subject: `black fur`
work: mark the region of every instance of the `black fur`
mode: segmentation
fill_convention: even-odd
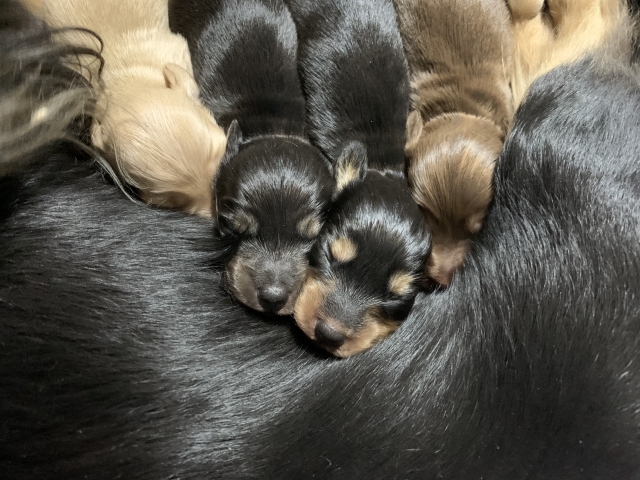
[[[310,145],[305,135],[305,103],[296,69],[297,42],[294,23],[281,0],[221,0],[217,1],[182,0],[169,2],[170,23],[173,30],[185,36],[189,43],[196,77],[204,102],[224,128],[231,128],[233,120],[238,120],[240,132],[230,135],[227,155],[220,168],[216,181],[216,196],[219,231],[234,257],[228,264],[227,277],[231,290],[240,300],[254,309],[291,314],[308,266],[307,255],[317,234],[301,235],[299,225],[311,216],[321,224],[333,190],[330,165],[318,150]]]
[[[318,358],[300,347],[294,332],[284,323],[268,324],[244,310],[233,308],[223,292],[212,287],[220,278],[209,262],[216,254],[206,221],[130,203],[72,148],[59,145],[56,151],[40,149],[37,163],[0,181],[0,477],[24,479],[303,478],[588,479],[637,479],[640,475],[640,244],[640,164],[640,89],[636,74],[623,67],[605,68],[585,62],[555,71],[536,82],[520,112],[497,169],[495,204],[464,269],[446,292],[418,297],[412,313],[395,335],[372,350],[347,361]]]
[[[390,276],[399,270],[416,276],[416,286],[430,248],[430,233],[410,193],[405,175],[405,128],[409,104],[408,69],[392,3],[386,0],[286,0],[296,24],[299,38],[299,63],[308,105],[308,120],[311,138],[339,168],[349,154],[344,150],[355,142],[364,146],[357,163],[361,174],[343,190],[333,205],[312,255],[312,264],[324,279],[338,285],[321,304],[317,322],[321,323],[328,318],[359,336],[366,326],[365,313],[373,311],[385,319],[403,320],[409,312],[418,288],[402,296],[389,291]],[[337,266],[330,255],[330,244],[339,234],[356,242],[358,253],[354,260]]]

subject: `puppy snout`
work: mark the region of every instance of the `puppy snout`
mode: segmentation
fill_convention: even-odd
[[[319,320],[316,325],[315,330],[315,334],[316,340],[324,346],[337,348],[343,345],[346,340],[346,335],[333,328],[323,321]]]
[[[456,264],[449,263],[440,265],[436,271],[432,272],[430,276],[438,283],[443,286],[447,286],[451,283],[453,276],[456,271],[458,267]]]
[[[281,285],[271,285],[258,291],[258,298],[259,302],[263,309],[267,312],[277,313],[279,311],[284,307],[288,300],[291,293],[288,289]]]

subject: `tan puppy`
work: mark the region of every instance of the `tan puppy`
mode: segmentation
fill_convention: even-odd
[[[548,10],[543,10],[544,0],[507,0],[512,14],[515,45],[515,59],[511,82],[515,105],[522,101],[529,87],[535,79],[562,64],[573,62],[617,39],[622,39],[621,49],[625,46],[629,24],[629,18],[626,7],[622,0],[547,0]]]
[[[53,27],[78,26],[97,32],[104,43],[104,67],[101,78],[105,93],[99,101],[105,115],[92,127],[92,139],[95,145],[105,151],[110,161],[125,181],[138,188],[143,199],[156,205],[210,217],[213,209],[212,184],[213,178],[226,147],[226,136],[200,101],[198,88],[192,76],[191,62],[187,44],[183,37],[170,33],[167,0],[43,0],[43,17]],[[93,39],[76,32],[63,33],[64,40],[85,44]],[[97,79],[98,67],[96,62],[87,74]],[[38,0],[26,0],[33,11],[38,11]]]
[[[407,55],[412,72],[412,110],[408,117],[406,151],[409,161],[408,171],[412,194],[424,213],[432,232],[432,252],[427,264],[427,275],[441,285],[448,285],[455,271],[462,265],[472,238],[480,229],[492,197],[493,170],[513,114],[513,103],[509,86],[512,65],[513,43],[508,9],[503,0],[394,0]]]

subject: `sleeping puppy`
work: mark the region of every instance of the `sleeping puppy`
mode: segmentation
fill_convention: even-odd
[[[320,152],[310,144],[305,134],[305,104],[296,67],[297,38],[294,24],[282,1],[236,0],[182,0],[170,2],[170,27],[187,38],[192,53],[195,75],[205,103],[224,127],[229,128],[227,151],[216,179],[217,232],[229,251],[225,277],[232,294],[244,304],[256,310],[284,315],[292,313],[308,267],[307,256],[324,220],[324,213],[331,199],[333,183],[330,165]]]
[[[493,170],[513,114],[512,100],[509,83],[512,66],[513,42],[508,10],[503,0],[394,0],[405,47],[412,74],[412,110],[408,117],[406,153],[409,161],[408,176],[413,195],[425,215],[433,236],[432,251],[427,264],[427,276],[441,285],[449,285],[454,273],[463,263],[474,236],[481,228],[492,197]]]
[[[619,32],[629,31],[629,17],[626,4],[623,0],[547,0],[545,5],[544,0],[507,0],[511,11],[515,44],[515,61],[511,79],[511,84],[515,105],[519,105],[533,81],[561,64],[574,62],[598,49],[615,42],[619,49],[629,48],[625,37],[620,44]]]
[[[226,139],[224,133],[198,98],[198,88],[192,76],[188,47],[184,39],[170,32],[167,15],[167,0],[106,0],[98,2],[90,0],[44,0],[44,18],[53,27],[79,26],[96,32],[102,38],[104,63],[101,78],[105,93],[99,97],[99,107],[104,113],[92,127],[92,143],[105,151],[107,158],[125,181],[138,189],[141,197],[148,203],[210,217],[212,212],[212,181],[225,151]],[[60,35],[61,40],[81,45],[96,45],[92,37],[72,32]],[[99,72],[95,61],[86,74],[95,80]]]
[[[310,135],[333,162],[336,182],[336,196],[312,253],[312,266],[295,309],[296,322],[307,336],[336,356],[346,357],[365,350],[395,331],[410,311],[419,288],[419,280],[430,245],[430,234],[422,216],[410,193],[404,171],[405,126],[409,100],[407,66],[392,4],[386,0],[288,0],[287,4],[297,25],[300,44],[300,68],[307,97]]]

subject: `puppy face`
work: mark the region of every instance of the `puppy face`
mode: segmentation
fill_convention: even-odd
[[[432,251],[427,264],[427,275],[441,285],[449,285],[454,273],[463,263],[472,238],[481,228],[492,197],[492,186],[494,166],[501,149],[503,138],[501,130],[488,120],[463,114],[457,114],[439,117],[423,125],[419,113],[411,112],[408,124],[409,139],[406,149],[409,160],[408,176],[413,196],[423,212],[433,235]]]
[[[169,64],[165,69],[166,88],[154,88],[114,87],[102,123],[93,125],[92,136],[94,144],[106,151],[125,181],[139,189],[141,197],[149,203],[211,218],[213,205],[213,179],[225,152],[226,136],[206,109],[198,100],[198,88],[188,73],[176,65]]]
[[[226,279],[231,292],[240,301],[254,310],[284,315],[292,313],[308,268],[308,254],[321,228],[333,189],[333,180],[329,165],[322,155],[305,140],[295,137],[272,137],[256,139],[241,146],[241,137],[234,121],[229,134],[229,148],[216,180],[216,193],[218,212],[217,230],[222,240],[228,244],[233,255],[226,267]]]
[[[366,169],[366,150],[357,143],[346,148],[335,168],[338,194],[312,252],[310,270],[295,309],[295,321],[308,337],[336,356],[347,357],[367,349],[396,330],[409,313],[418,290],[419,281],[430,246],[430,236],[423,218],[408,190],[405,177],[397,172],[380,172]]]

